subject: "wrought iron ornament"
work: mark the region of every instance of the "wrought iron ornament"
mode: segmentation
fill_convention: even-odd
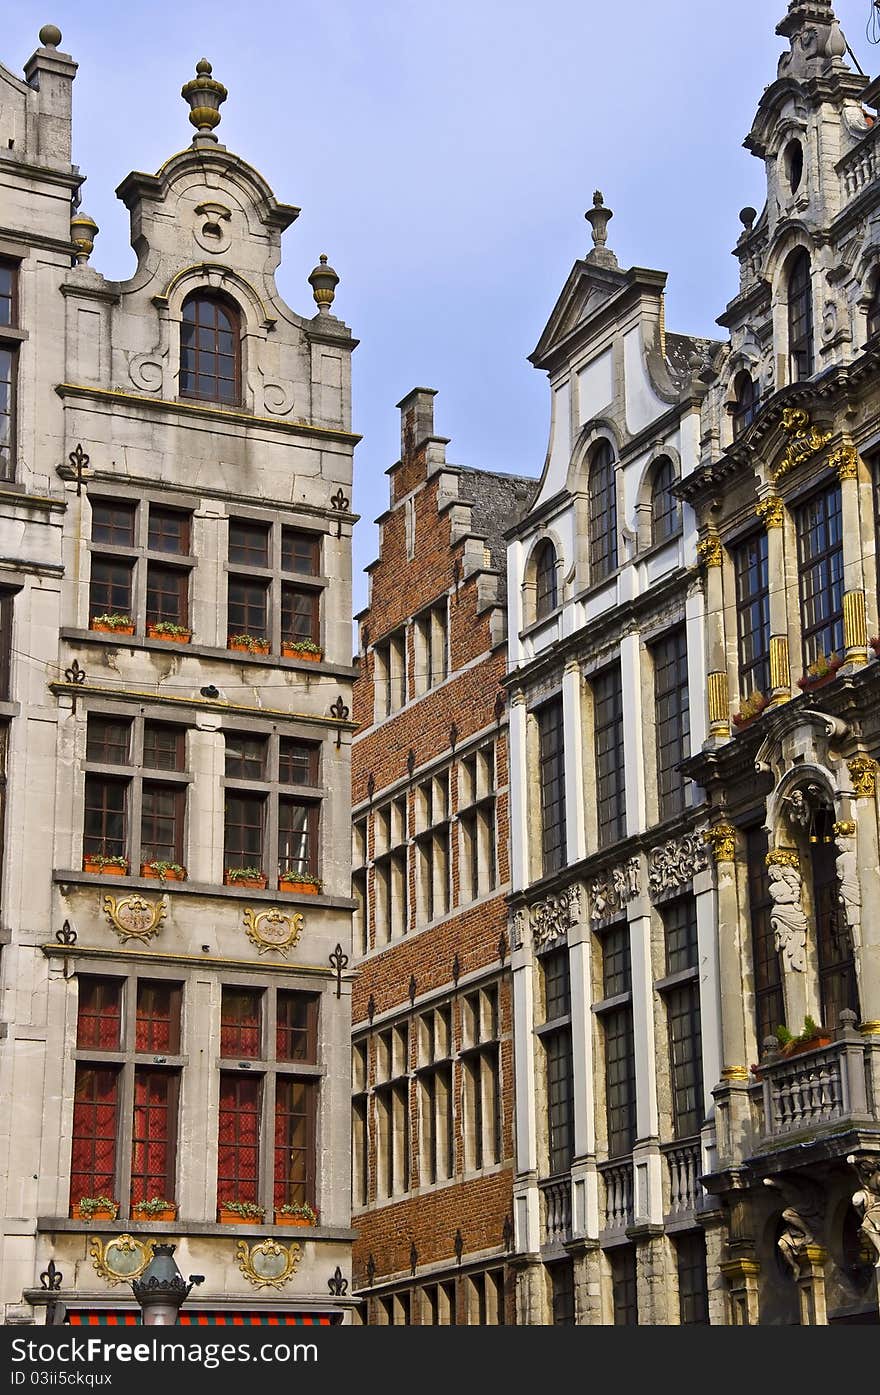
[[[341,996],[342,972],[348,966],[349,960],[348,956],[343,952],[341,945],[338,943],[334,950],[330,953],[329,960],[330,964],[337,976],[337,984],[336,995],[338,1000]]]
[[[333,1274],[328,1281],[328,1287],[331,1295],[339,1297],[343,1296],[347,1293],[348,1285],[348,1280],[343,1275],[341,1268],[337,1266]]]
[[[46,1270],[42,1271],[40,1275],[41,1289],[49,1291],[56,1291],[60,1290],[62,1286],[63,1276],[62,1272],[58,1270],[53,1259],[50,1259]]]

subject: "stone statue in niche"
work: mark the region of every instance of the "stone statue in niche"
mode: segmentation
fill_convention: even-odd
[[[876,1156],[858,1157],[849,1154],[846,1161],[855,1168],[862,1186],[852,1195],[852,1202],[862,1219],[860,1229],[863,1235],[875,1252],[875,1265],[880,1267],[880,1157]]]
[[[772,863],[769,867],[769,890],[773,905],[769,916],[777,950],[782,952],[786,968],[800,972],[805,970],[807,926],[806,916],[801,905],[801,875],[797,867],[790,864]]]
[[[858,875],[855,836],[838,834],[837,843],[836,871],[838,882],[838,898],[855,944],[859,944],[859,935],[861,908],[861,891]]]
[[[783,1225],[777,1244],[781,1258],[797,1278],[806,1247],[820,1244],[824,1220],[825,1199],[821,1187],[805,1178],[796,1181],[788,1175],[777,1178],[764,1178],[764,1185],[780,1193],[783,1200],[786,1204],[781,1214]]]

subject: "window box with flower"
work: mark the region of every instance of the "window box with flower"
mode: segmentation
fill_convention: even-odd
[[[291,894],[318,895],[322,888],[322,882],[320,878],[308,872],[291,871],[279,873],[279,891]]]
[[[157,878],[162,881],[185,881],[187,877],[186,868],[174,862],[158,860],[141,863],[141,876],[147,878]]]
[[[104,613],[90,617],[89,628],[94,631],[133,635],[135,627],[131,616],[119,613]]]
[[[276,1225],[313,1226],[318,1223],[318,1211],[307,1202],[300,1203],[287,1203],[274,1209],[274,1220]]]
[[[265,1208],[254,1202],[247,1200],[226,1199],[218,1201],[218,1221],[222,1224],[238,1224],[251,1223],[262,1224],[265,1216]]]
[[[286,658],[303,660],[313,662],[320,662],[323,657],[323,649],[310,638],[282,639],[281,649],[282,657]]]
[[[798,686],[804,691],[811,691],[831,681],[843,663],[843,658],[836,654],[820,654],[808,667],[806,673],[798,679]]]
[[[265,637],[245,633],[229,634],[226,647],[230,650],[247,652],[259,655],[268,655],[270,648],[270,640]]]
[[[132,1219],[136,1221],[175,1221],[177,1214],[177,1203],[157,1196],[150,1199],[132,1203]]]
[[[793,1035],[784,1025],[776,1028],[775,1034],[782,1056],[789,1057],[826,1047],[832,1043],[834,1033],[818,1024],[811,1017],[806,1016],[801,1034]]]
[[[146,630],[148,638],[181,644],[187,644],[191,641],[191,629],[170,621],[158,621],[156,622],[147,622]]]
[[[99,853],[83,853],[83,871],[104,875],[127,876],[129,872],[129,863],[126,857],[118,855],[107,855]]]
[[[765,709],[769,704],[769,699],[761,691],[753,691],[741,702],[739,711],[732,716],[733,724],[739,728],[743,728],[755,720]]]
[[[260,868],[253,866],[248,867],[226,868],[224,876],[224,881],[226,885],[252,888],[257,889],[265,889],[267,884],[267,878]]]
[[[115,1220],[118,1213],[118,1203],[113,1199],[103,1195],[93,1197],[81,1197],[79,1202],[71,1204],[71,1215],[74,1220]]]

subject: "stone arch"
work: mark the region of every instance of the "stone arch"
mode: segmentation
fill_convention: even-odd
[[[664,443],[654,447],[646,460],[636,493],[636,529],[639,553],[650,547],[654,543],[652,508],[654,484],[658,470],[664,461],[669,461],[672,467],[674,481],[681,480],[681,455],[673,445]],[[681,518],[679,505],[679,528]]]
[[[522,598],[523,628],[527,628],[538,621],[536,588],[537,582],[537,568],[541,553],[547,546],[552,547],[555,554],[557,605],[561,604],[563,597],[563,575],[564,553],[560,536],[553,528],[542,527],[535,536],[525,559],[521,584]]]

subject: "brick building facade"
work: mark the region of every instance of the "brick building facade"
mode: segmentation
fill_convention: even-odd
[[[505,1323],[514,1319],[505,1258],[512,1242],[513,1060],[506,898],[509,889],[506,714],[501,685],[506,663],[503,529],[515,519],[532,489],[530,481],[447,465],[444,439],[433,434],[433,391],[415,388],[401,403],[401,459],[390,468],[390,507],[380,518],[379,558],[370,566],[370,601],[360,616],[360,672],[354,690],[353,819],[354,962],[359,972],[353,990],[353,1223],[357,1231],[353,1278],[364,1321],[374,1324]]]

